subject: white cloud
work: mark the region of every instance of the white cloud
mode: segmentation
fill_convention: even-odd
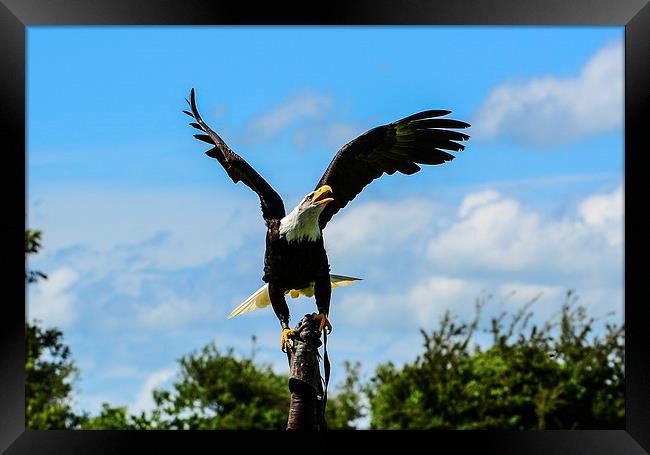
[[[250,144],[266,141],[277,137],[285,131],[291,131],[291,140],[294,146],[304,151],[312,147],[334,147],[339,148],[354,139],[367,130],[361,123],[342,121],[340,105],[334,110],[335,101],[332,97],[305,90],[282,102],[268,111],[255,117],[249,121],[245,128],[242,141]]]
[[[134,403],[129,406],[129,411],[136,414],[142,412],[150,412],[155,406],[152,394],[153,390],[169,381],[174,376],[175,368],[166,368],[152,373],[147,376],[135,399]]]
[[[462,217],[466,216],[472,209],[482,206],[499,198],[500,194],[493,190],[487,190],[475,193],[472,193],[465,197],[458,211],[459,215]]]
[[[338,317],[348,324],[358,326],[373,326],[397,328],[428,327],[435,325],[446,310],[450,309],[456,312],[465,313],[474,306],[475,299],[481,292],[479,283],[457,277],[443,276],[432,276],[420,281],[409,287],[407,283],[400,284],[401,277],[395,276],[395,281],[391,287],[395,290],[389,293],[379,292],[350,291],[346,293],[336,311]]]
[[[268,112],[261,115],[251,120],[247,126],[246,138],[250,142],[257,142],[267,140],[277,135],[287,128],[301,121],[320,116],[332,106],[332,101],[329,97],[305,91],[283,102]]]
[[[215,197],[205,191],[180,189],[130,192],[118,189],[105,190],[96,187],[78,188],[39,189],[41,203],[36,207],[30,207],[30,226],[46,227],[43,254],[80,245],[90,248],[93,252],[87,251],[83,259],[98,268],[111,269],[116,254],[125,257],[137,251],[140,257],[140,267],[180,267],[195,266],[226,255],[240,247],[247,235],[258,232],[261,237],[265,231],[257,197],[245,193],[249,189],[234,188],[232,196]]]
[[[611,246],[620,246],[623,241],[623,228],[621,220],[624,215],[624,206],[623,189],[620,185],[617,190],[610,194],[595,195],[584,200],[580,205],[578,209],[579,214],[587,224],[604,233]]]
[[[114,365],[108,368],[105,372],[105,376],[111,378],[131,378],[138,377],[139,373],[138,369],[130,365]]]
[[[519,268],[527,262],[534,261],[530,249],[534,247],[528,234],[540,221],[535,213],[522,213],[520,205],[517,201],[500,197],[478,206],[471,201],[480,199],[482,193],[466,195],[459,212],[466,216],[459,220],[451,227],[433,239],[429,244],[428,251],[430,259],[437,263],[444,263],[446,267],[484,266],[497,267],[502,270],[510,270]]]
[[[441,276],[434,276],[412,288],[408,294],[409,306],[411,310],[417,319],[418,324],[425,326],[434,324],[448,308],[462,311],[473,305],[475,298],[480,294],[480,286],[475,282],[471,282],[460,278]]]
[[[370,128],[364,128],[360,123],[352,122],[348,123],[340,121],[336,116],[329,115],[310,120],[297,127],[292,135],[292,140],[295,146],[302,150],[306,150],[313,146],[321,148],[333,149],[332,153],[356,138]]]
[[[431,327],[448,308],[463,318],[471,318],[477,298],[486,292],[499,300],[514,292],[504,309],[512,312],[539,295],[541,302],[534,307],[535,317],[548,318],[558,311],[568,288],[575,288],[586,303],[595,308],[618,311],[617,302],[622,302],[622,208],[623,190],[622,185],[611,191],[589,195],[576,205],[574,211],[562,216],[552,216],[494,190],[485,189],[469,194],[455,207],[436,207],[435,212],[425,201],[407,200],[395,203],[367,203],[354,208],[327,232],[331,251],[343,265],[352,257],[362,257],[373,274],[355,286],[335,295],[337,317],[350,325],[388,328]],[[405,219],[418,221],[402,232],[404,222],[394,216],[398,207]],[[363,290],[366,285],[372,285],[372,291]],[[391,256],[398,250],[399,256]]]
[[[504,296],[511,295],[517,299],[524,302],[528,302],[542,297],[554,299],[562,295],[567,290],[561,286],[552,286],[523,282],[510,282],[500,286],[498,291],[500,295]]]
[[[328,252],[336,256],[356,256],[364,254],[380,255],[391,249],[403,249],[406,243],[430,228],[436,215],[436,206],[428,200],[412,198],[394,202],[373,202],[358,203],[345,208],[335,216],[326,229],[324,236]]]
[[[87,412],[93,415],[98,415],[102,409],[102,404],[109,403],[116,406],[117,404],[113,397],[107,394],[89,394],[83,393],[75,396],[73,402],[73,406],[76,412],[80,413]]]
[[[336,145],[340,148],[366,131],[360,125],[340,122],[333,122],[327,126],[327,143]]]
[[[525,305],[534,301],[534,305],[530,309],[533,313],[536,320],[540,320],[547,321],[556,316],[559,312],[564,301],[564,296],[568,289],[566,285],[546,285],[533,282],[519,281],[512,281],[495,287],[495,296],[501,300],[501,307],[498,311],[505,311],[511,316],[515,314]]]
[[[473,140],[487,140],[505,138],[519,144],[539,148],[559,146],[590,135],[614,130],[622,125],[623,115],[623,43],[619,39],[601,48],[587,63],[578,75],[571,77],[557,77],[550,75],[525,81],[509,81],[495,87],[475,113],[472,131]]]
[[[448,270],[464,270],[543,275],[547,277],[571,279],[589,275],[589,271],[604,276],[610,271],[621,269],[622,251],[619,240],[615,234],[622,232],[622,186],[609,194],[593,196],[584,200],[577,210],[581,216],[557,218],[549,218],[534,210],[523,206],[518,200],[501,195],[495,196],[488,202],[464,211],[465,216],[457,220],[445,231],[434,237],[429,244],[428,256],[433,263]],[[466,208],[472,205],[470,200],[481,199],[481,193],[468,195],[460,206]]]
[[[27,310],[30,319],[37,319],[43,321],[45,325],[51,325],[64,328],[69,326],[77,320],[78,316],[78,312],[74,305],[74,296],[70,289],[78,279],[78,273],[69,268],[60,268],[48,274],[48,279],[39,281],[38,283],[32,286],[27,306]]]
[[[157,329],[170,329],[182,327],[209,315],[213,311],[210,307],[196,302],[192,302],[186,299],[169,295],[162,298],[163,302],[150,307],[144,307],[140,309],[137,316],[138,322],[145,327]]]
[[[80,331],[94,330],[110,338],[136,332],[147,338],[171,331],[180,336],[188,329],[224,320],[233,303],[233,281],[247,274],[248,269],[255,268],[250,282],[253,289],[259,280],[259,259],[263,253],[265,228],[256,196],[243,201],[225,196],[217,199],[203,192],[188,190],[128,193],[122,190],[104,191],[94,187],[80,192],[64,187],[55,191],[43,192],[42,199],[48,202],[32,212],[30,223],[45,230],[44,249],[30,263],[30,267],[47,273],[51,278],[29,286],[28,317],[40,319],[49,324]],[[222,274],[220,269],[227,259],[230,275]]]

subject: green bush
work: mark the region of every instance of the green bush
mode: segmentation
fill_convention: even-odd
[[[380,365],[366,388],[371,407],[371,429],[624,429],[624,328],[607,324],[603,337],[591,336],[596,319],[587,317],[585,308],[576,304],[575,295],[569,290],[560,317],[541,326],[535,325],[527,329],[532,315],[529,304],[506,323],[505,314],[491,320],[492,345],[484,350],[470,344],[479,326],[481,311],[484,301],[478,304],[476,318],[468,323],[456,323],[450,313],[445,314],[438,328],[429,334],[422,330],[425,351],[414,362],[398,369],[391,363]]]

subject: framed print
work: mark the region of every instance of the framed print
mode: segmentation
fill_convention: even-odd
[[[488,1],[328,2],[308,12],[303,5],[250,5],[229,1],[166,2],[3,0],[0,6],[5,167],[0,181],[7,201],[2,224],[6,268],[0,378],[0,448],[7,453],[118,453],[142,443],[153,450],[182,450],[195,443],[217,446],[240,432],[187,430],[284,429],[285,385],[292,327],[306,312],[335,330],[328,337],[329,429],[364,429],[347,435],[362,441],[422,437],[464,453],[648,453],[650,449],[650,349],[643,284],[650,226],[645,219],[645,122],[650,103],[650,7],[645,0],[556,2],[497,0]],[[33,379],[38,342],[50,344],[50,354],[39,367],[57,365],[55,409],[35,416]],[[215,371],[229,372],[214,389],[202,390],[201,380]],[[263,432],[245,443],[285,440],[283,432]],[[242,382],[258,384],[259,396],[238,395]],[[213,403],[215,394],[230,403],[228,410]]]

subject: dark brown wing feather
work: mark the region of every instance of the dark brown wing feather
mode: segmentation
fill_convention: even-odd
[[[272,187],[242,158],[231,150],[217,134],[207,126],[201,117],[196,106],[194,89],[191,90],[189,103],[192,111],[182,111],[197,121],[189,124],[207,134],[194,134],[195,138],[215,146],[205,153],[215,159],[222,165],[234,183],[241,181],[257,193],[260,199],[264,220],[279,219],[285,217],[285,209],[282,199]]]
[[[398,171],[409,176],[421,170],[419,164],[437,165],[451,160],[455,157],[444,150],[461,151],[465,147],[457,142],[470,139],[468,135],[444,128],[458,129],[470,126],[468,123],[439,117],[447,115],[451,111],[441,110],[428,110],[404,118],[395,122],[372,129],[352,141],[339,150],[315,188],[328,184],[332,188],[334,201],[328,204],[319,217],[320,225],[323,229],[331,217],[350,202],[365,186],[385,173],[391,175]]]

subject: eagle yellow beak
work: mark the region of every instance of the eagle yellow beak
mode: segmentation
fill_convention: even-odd
[[[312,205],[317,206],[323,205],[334,201],[334,199],[330,197],[324,197],[332,193],[332,188],[328,185],[323,185],[315,191],[312,200]]]

